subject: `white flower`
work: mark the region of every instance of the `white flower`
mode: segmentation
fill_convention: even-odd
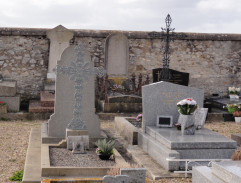
[[[191,98],[187,98],[187,99],[182,100],[177,103],[177,105],[187,105],[185,104],[192,105],[197,105],[196,101]]]

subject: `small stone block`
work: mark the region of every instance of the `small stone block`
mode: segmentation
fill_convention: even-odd
[[[78,130],[66,129],[66,137],[71,136],[79,136],[88,135],[88,130]]]
[[[73,143],[75,144],[79,143],[83,143],[84,144],[84,148],[86,149],[89,149],[89,136],[87,135],[84,135],[80,136],[68,136],[67,139],[67,149],[69,150],[73,150]]]
[[[146,169],[144,168],[121,168],[120,173],[121,171],[121,175],[125,175],[129,176],[130,180],[131,183],[145,183]]]
[[[82,154],[87,153],[85,151],[84,142],[73,142],[72,148],[73,147],[72,153],[75,154]]]
[[[107,175],[103,177],[103,183],[127,183],[131,182],[128,180],[130,180],[129,176],[125,175],[122,175],[112,176]]]
[[[15,96],[16,94],[16,82],[14,81],[4,81],[0,83],[0,96],[9,96],[7,97]]]

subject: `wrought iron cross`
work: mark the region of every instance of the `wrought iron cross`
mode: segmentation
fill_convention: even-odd
[[[160,38],[160,39],[165,41],[165,44],[163,56],[163,67],[162,71],[159,75],[159,80],[162,81],[169,81],[170,77],[169,67],[170,63],[170,50],[169,45],[170,47],[170,41],[174,41],[174,39],[179,38],[183,38],[187,36],[183,34],[175,34],[174,32],[175,28],[170,28],[170,26],[172,22],[171,16],[168,14],[165,20],[166,26],[166,28],[161,28],[162,30],[162,32],[150,32],[149,35],[152,38]]]
[[[106,72],[103,67],[92,67],[89,62],[84,59],[85,52],[85,50],[81,44],[75,47],[75,49],[77,58],[76,58],[75,62],[72,61],[69,67],[67,66],[63,66],[57,65],[56,69],[57,75],[62,74],[70,76],[70,80],[76,81],[75,82],[75,87],[74,85],[75,90],[74,99],[74,103],[73,108],[74,106],[73,114],[73,118],[67,127],[68,129],[81,130],[86,130],[87,128],[85,121],[81,118],[82,100],[82,98],[83,84],[88,81],[90,75],[97,75],[100,77],[104,76]]]

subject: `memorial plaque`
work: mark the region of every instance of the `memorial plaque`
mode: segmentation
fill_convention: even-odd
[[[169,69],[169,71],[170,77],[169,82],[176,84],[187,86],[188,86],[189,80],[189,73],[181,72],[175,70]],[[152,69],[153,75],[153,83],[161,81],[160,78],[161,73],[163,68]]]

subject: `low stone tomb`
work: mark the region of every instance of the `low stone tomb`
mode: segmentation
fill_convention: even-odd
[[[153,126],[147,126],[146,129],[146,133],[138,133],[138,145],[162,166],[166,169],[172,171],[182,169],[184,168],[184,164],[177,162],[168,161],[165,159],[172,157],[179,159],[208,159],[226,159],[230,159],[235,150],[237,146],[236,142],[219,134],[208,129],[203,128],[196,131],[195,135],[186,135],[182,136],[181,131],[174,128],[157,128]]]
[[[237,183],[241,182],[241,161],[224,161],[220,162],[213,162],[211,168],[206,166],[198,166],[193,168],[192,175],[192,182],[195,183],[205,182],[208,183]]]

